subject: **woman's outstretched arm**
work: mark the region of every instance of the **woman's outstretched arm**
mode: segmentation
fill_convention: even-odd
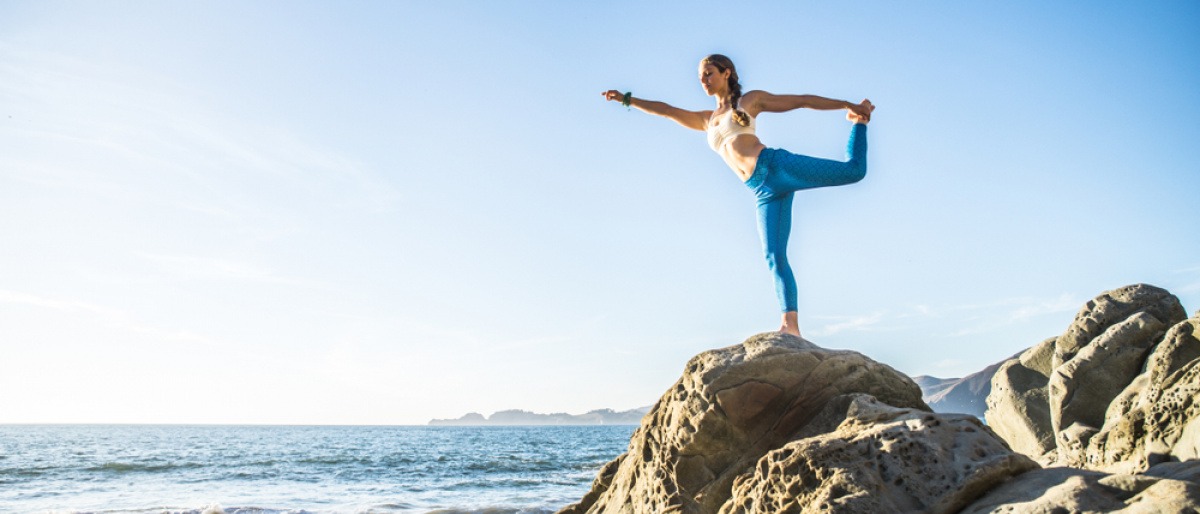
[[[857,115],[869,119],[871,109],[867,107],[871,104],[865,100],[861,103],[855,103],[813,95],[777,95],[762,91],[752,91],[745,94],[742,103],[745,109],[757,111],[750,114],[755,115],[759,112],[784,112],[796,109],[805,108],[817,110],[834,110],[847,109]]]
[[[668,118],[687,128],[702,131],[706,130],[706,126],[711,115],[711,111],[690,111],[672,106],[663,102],[654,101],[631,97],[629,105],[644,112]],[[622,102],[625,94],[615,90],[610,90],[601,94],[610,101]]]

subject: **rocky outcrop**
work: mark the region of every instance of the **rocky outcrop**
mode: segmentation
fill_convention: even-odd
[[[1163,462],[1200,459],[1200,317],[1195,317],[1174,326],[1146,360],[1143,372],[1136,377],[1108,407],[1103,426],[1088,439],[1083,464],[1088,468],[1123,472],[1140,471]]]
[[[1041,343],[1002,365],[993,378],[986,416],[989,425],[1016,450],[1039,459],[1043,464],[1056,464],[1112,472],[1141,472],[1162,461],[1194,459],[1200,430],[1200,403],[1194,401],[1200,386],[1200,342],[1197,338],[1200,320],[1189,318],[1177,298],[1161,288],[1139,284],[1104,293],[1084,306],[1064,334]]]
[[[1052,357],[1056,338],[1051,338],[1029,349],[1016,358],[1002,364],[993,377],[991,390],[986,400],[988,408],[984,416],[988,424],[1009,443],[1014,450],[1030,456],[1041,456],[1055,449],[1055,445],[1047,394],[1047,386],[1052,367]]]
[[[1200,485],[1193,481],[1139,474],[1111,474],[1065,467],[1057,467],[1030,471],[996,488],[961,511],[960,514],[1017,513],[1078,513],[1082,514],[1119,512],[1140,513],[1195,513],[1200,505]]]
[[[844,421],[833,432],[792,442],[762,458],[752,473],[746,474],[735,483],[733,496],[719,512],[723,514],[797,512],[860,512],[865,513],[910,512],[953,513],[968,505],[985,492],[1013,477],[1038,466],[1027,457],[1012,452],[973,415],[935,415],[915,409],[901,409],[882,404],[869,396],[855,395]]]
[[[739,345],[703,353],[690,361],[682,378],[653,407],[631,439],[628,451],[603,469],[584,499],[561,513],[659,513],[776,512],[783,505],[820,507],[890,505],[945,511],[962,506],[995,484],[1036,465],[1031,460],[1007,449],[1002,441],[972,416],[932,414],[922,401],[919,388],[907,376],[855,352],[823,349],[798,338],[772,333],[755,336]],[[878,490],[894,491],[888,497],[877,497]]]
[[[1083,308],[1066,334],[1042,342],[999,366],[992,379],[985,425],[972,415],[932,413],[913,380],[856,352],[830,350],[779,333],[761,334],[735,346],[706,352],[690,360],[683,375],[645,416],[624,454],[603,467],[586,496],[559,513],[641,513],[732,514],[925,512],[931,513],[1072,512],[1200,512],[1200,317],[1183,321],[1177,299],[1160,289],[1140,285],[1106,293]],[[1043,468],[1031,456],[1060,467]]]

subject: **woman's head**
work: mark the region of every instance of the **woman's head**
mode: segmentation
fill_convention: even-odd
[[[704,58],[700,64],[700,78],[702,86],[708,95],[729,96],[730,106],[735,110],[734,119],[739,125],[748,126],[749,118],[746,113],[737,108],[742,92],[738,75],[732,60],[726,56],[719,54],[713,54]]]

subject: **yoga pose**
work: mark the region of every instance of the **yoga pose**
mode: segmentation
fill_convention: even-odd
[[[723,55],[714,54],[702,59],[699,68],[699,79],[704,92],[716,100],[715,110],[689,111],[661,102],[635,98],[628,92],[610,90],[601,94],[609,101],[618,101],[648,113],[666,117],[688,128],[707,132],[708,142],[757,198],[758,225],[767,262],[774,276],[777,294],[783,314],[780,331],[799,336],[796,283],[786,256],[786,248],[790,231],[792,198],[795,191],[854,183],[862,179],[866,172],[866,126],[875,107],[866,99],[859,104],[812,95],[777,95],[758,90],[742,93],[737,73],[731,60]],[[829,160],[794,154],[785,150],[766,147],[755,134],[755,117],[762,112],[784,112],[801,108],[824,110],[848,109],[847,119],[854,123],[849,138],[846,161]]]

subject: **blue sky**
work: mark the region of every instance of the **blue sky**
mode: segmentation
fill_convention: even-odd
[[[650,405],[677,378],[688,357],[778,327],[776,300],[756,234],[753,198],[695,131],[602,101],[598,93],[611,87],[694,110],[712,107],[695,79],[698,59],[717,51],[735,59],[745,88],[873,101],[868,178],[853,186],[806,192],[796,198],[790,256],[799,273],[801,328],[819,346],[857,350],[913,375],[962,376],[1063,331],[1085,301],[1105,290],[1144,281],[1176,292],[1190,313],[1200,309],[1200,238],[1196,237],[1200,114],[1200,5],[1195,2],[939,2],[772,3],[410,2],[44,2],[0,1],[0,390],[0,422],[334,423],[404,424],[510,408],[569,412]],[[759,117],[759,134],[767,145],[823,157],[841,157],[849,127],[841,113],[797,111]]]

